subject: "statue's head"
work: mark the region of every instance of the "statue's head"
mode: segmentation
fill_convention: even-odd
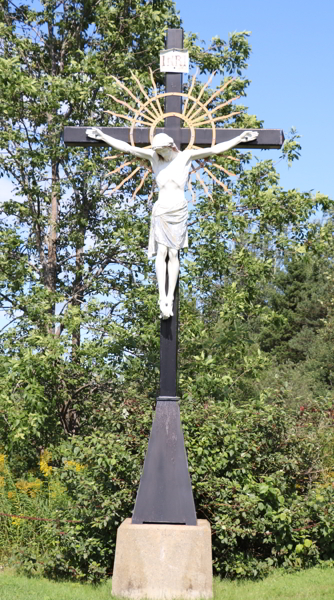
[[[152,143],[152,147],[155,152],[165,160],[169,160],[172,158],[173,154],[179,152],[179,151],[172,137],[171,137],[164,133],[161,133],[154,136]]]

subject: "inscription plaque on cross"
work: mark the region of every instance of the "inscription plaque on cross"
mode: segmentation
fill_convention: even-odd
[[[174,295],[173,316],[161,320],[160,337],[160,391],[157,400],[155,415],[132,519],[132,523],[167,523],[193,525],[197,524],[196,515],[180,419],[180,413],[177,392],[177,353],[179,284],[177,283]],[[212,143],[212,129],[182,127],[182,119],[174,114],[182,115],[182,74],[173,72],[165,74],[165,113],[170,115],[165,118],[164,127],[156,127],[155,134],[164,133],[171,137],[178,149],[183,149],[190,143],[192,135],[197,148],[209,148]],[[146,127],[131,128],[123,127],[105,127],[100,130],[107,135],[128,143],[132,135],[136,146],[141,147],[149,146],[150,140],[150,129]],[[284,140],[283,132],[278,129],[259,129],[257,138],[251,142],[238,144],[238,148],[256,148],[260,149],[281,148]],[[104,144],[87,136],[85,127],[64,127],[64,143],[69,146],[100,146]],[[183,29],[167,29],[166,49],[183,49]],[[215,144],[231,140],[246,130],[218,128],[215,132]]]

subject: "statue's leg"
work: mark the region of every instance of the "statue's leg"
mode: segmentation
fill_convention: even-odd
[[[161,318],[166,319],[170,316],[167,310],[166,283],[166,265],[167,251],[167,247],[159,243],[156,258],[156,273],[158,282],[159,292],[159,303],[161,314]]]
[[[173,305],[175,288],[176,286],[179,273],[179,257],[178,250],[173,249],[169,248],[168,251],[169,258],[168,263],[168,286],[167,303],[169,307],[170,315],[171,317],[173,313],[172,311]]]

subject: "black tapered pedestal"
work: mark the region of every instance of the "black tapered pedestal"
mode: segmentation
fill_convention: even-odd
[[[177,399],[161,400],[157,400],[155,417],[152,428],[143,470],[132,520],[133,524],[152,523],[168,523],[192,525],[197,524],[193,495],[184,445],[184,440],[181,427],[179,406]]]

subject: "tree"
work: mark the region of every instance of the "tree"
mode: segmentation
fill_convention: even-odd
[[[310,346],[318,330],[323,327],[328,310],[328,294],[329,290],[328,271],[331,266],[326,258],[322,257],[316,258],[305,255],[293,255],[285,260],[284,268],[278,271],[273,282],[273,289],[270,295],[270,306],[283,317],[280,327],[276,330],[264,329],[261,335],[260,342],[262,348],[267,351],[273,351],[280,362],[291,360],[296,363],[306,358]]]
[[[131,286],[138,269],[143,269],[146,226],[139,218],[139,202],[130,213],[127,207],[116,211],[117,199],[107,202],[101,193],[101,178],[87,177],[87,173],[101,174],[105,163],[101,160],[105,152],[97,152],[93,158],[87,150],[67,150],[61,143],[63,125],[96,122],[95,111],[97,105],[103,122],[103,101],[99,99],[109,75],[111,58],[113,75],[123,78],[130,68],[144,70],[146,65],[157,62],[158,50],[163,47],[163,23],[179,24],[170,1],[158,7],[141,2],[61,2],[47,1],[38,9],[24,5],[2,4],[1,90],[3,101],[1,112],[1,146],[4,151],[1,162],[1,174],[10,178],[15,188],[14,196],[3,203],[1,229],[2,253],[1,302],[15,327],[3,337],[5,370],[13,371],[17,356],[21,365],[37,348],[43,357],[52,348],[51,370],[56,373],[57,356],[59,369],[56,379],[62,383],[65,397],[55,392],[48,375],[41,384],[45,394],[44,409],[52,420],[47,426],[52,432],[60,419],[64,433],[75,433],[80,422],[74,404],[79,389],[89,381],[80,368],[80,355],[82,308],[86,308],[86,327],[99,314],[94,327],[98,333],[99,321],[109,319],[119,304],[119,298]],[[107,295],[108,300],[90,304],[86,300]],[[22,383],[17,391],[20,396],[27,383]],[[75,360],[79,371],[75,378]],[[23,381],[28,382],[30,376],[24,375]],[[64,354],[73,358],[64,361]]]

